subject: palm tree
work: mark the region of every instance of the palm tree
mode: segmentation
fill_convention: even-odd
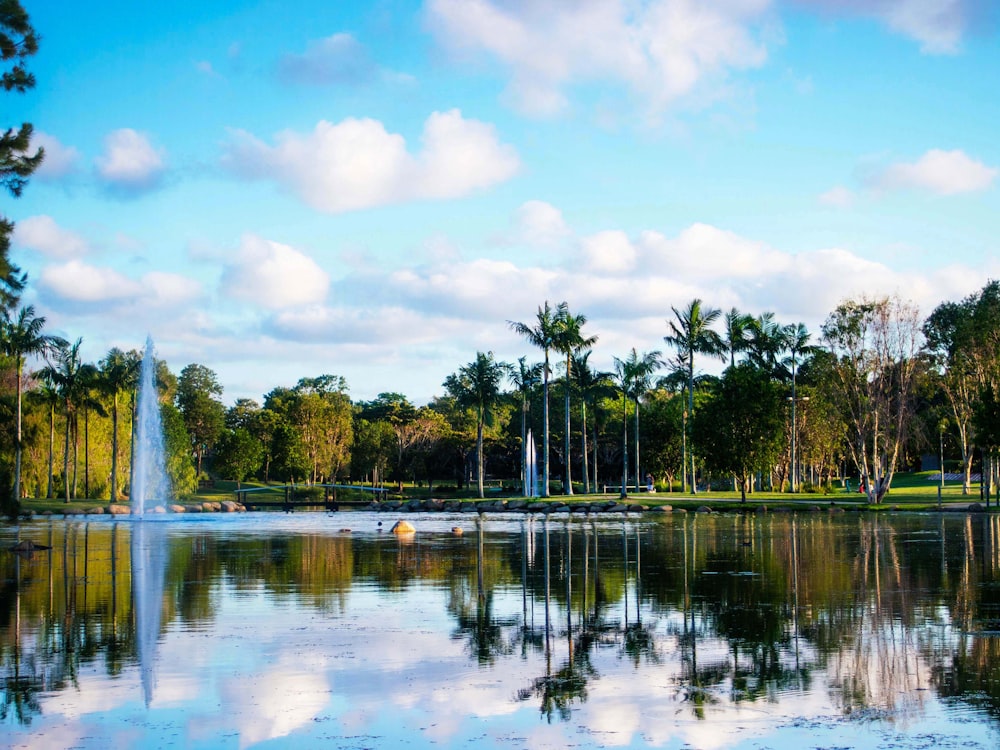
[[[789,324],[781,329],[783,348],[789,352],[788,356],[782,361],[782,365],[790,368],[792,387],[791,401],[792,405],[791,460],[790,484],[792,492],[796,492],[797,486],[796,435],[797,430],[796,410],[798,398],[796,392],[796,383],[797,367],[800,357],[811,354],[816,349],[809,344],[810,335],[805,325],[801,322],[797,324]],[[808,401],[808,396],[803,399]]]
[[[48,442],[47,481],[46,498],[51,499],[54,493],[54,445],[55,409],[61,400],[55,385],[43,370],[35,374],[40,382],[40,387],[34,391],[34,399],[49,410],[49,438]]]
[[[112,459],[110,501],[114,503],[117,499],[118,485],[118,462],[119,450],[118,445],[120,397],[125,393],[131,392],[138,382],[140,360],[136,352],[126,353],[116,347],[111,349],[100,363],[104,390],[112,399]]]
[[[82,381],[80,351],[82,344],[82,338],[78,338],[76,342],[71,345],[63,341],[55,353],[55,362],[44,369],[45,377],[50,378],[57,388],[63,400],[65,419],[64,473],[65,503],[70,502],[74,488],[71,483],[69,469],[70,444],[73,432],[72,427]]]
[[[581,405],[582,437],[583,466],[584,486],[588,492],[597,492],[597,436],[596,407],[598,399],[611,393],[613,386],[610,381],[611,373],[593,370],[588,363],[591,351],[576,353],[573,358],[573,384],[580,397]],[[587,409],[588,403],[594,407],[595,417],[593,446],[593,488],[591,489],[588,461],[587,426]]]
[[[572,496],[571,465],[571,415],[570,406],[572,382],[572,359],[574,354],[591,349],[597,341],[597,336],[583,337],[582,328],[587,322],[586,315],[571,315],[567,307],[564,314],[559,317],[559,329],[554,348],[566,357],[565,366],[566,370],[565,389],[565,433],[564,438],[565,460],[564,493]]]
[[[484,475],[483,442],[484,428],[487,423],[492,421],[493,410],[501,397],[502,381],[513,374],[513,368],[509,363],[496,361],[492,352],[477,352],[476,360],[460,368],[458,373],[448,376],[443,385],[462,407],[475,409],[477,420],[477,463],[478,497],[484,498]]]
[[[16,389],[15,473],[12,491],[13,509],[18,508],[21,492],[22,428],[22,384],[23,370],[26,358],[33,355],[46,355],[58,346],[65,343],[62,339],[42,333],[45,323],[45,318],[36,316],[33,306],[21,307],[15,319],[11,319],[7,310],[4,310],[2,324],[0,328],[0,345],[4,354],[13,358],[15,363]]]
[[[724,341],[730,357],[730,366],[735,366],[735,353],[745,351],[749,345],[748,337],[752,320],[750,315],[739,312],[734,306],[724,317]]]
[[[536,316],[536,325],[532,327],[522,322],[508,321],[509,327],[524,338],[532,345],[544,351],[543,376],[543,480],[542,497],[549,497],[549,377],[551,370],[549,360],[549,352],[555,348],[560,328],[559,320],[568,314],[568,306],[566,302],[560,302],[554,310],[546,300],[543,307],[539,307]]]
[[[102,417],[108,416],[99,395],[103,388],[102,375],[97,366],[88,363],[82,366],[80,376],[80,405],[83,409],[84,419],[84,446],[85,450],[84,465],[84,497],[90,498],[90,482],[89,471],[90,467],[89,438],[89,417],[91,412],[95,412]]]
[[[633,347],[624,364],[629,380],[629,389],[635,405],[635,429],[634,434],[635,456],[635,479],[637,488],[641,480],[640,471],[639,446],[639,422],[640,400],[652,387],[652,374],[664,364],[659,351],[647,352],[640,356]]]
[[[711,356],[723,357],[726,349],[725,344],[719,334],[709,327],[721,316],[721,310],[714,308],[702,308],[702,300],[695,298],[682,310],[671,307],[677,322],[668,320],[670,334],[663,338],[666,343],[676,348],[687,365],[688,383],[688,410],[686,424],[688,430],[693,415],[694,397],[694,353],[707,354]],[[691,468],[692,492],[697,492],[695,479],[694,458],[692,450],[690,470]],[[686,466],[682,476],[682,484],[686,485],[685,476]]]
[[[538,363],[528,366],[526,357],[520,357],[510,379],[521,398],[521,469],[522,493],[527,497],[529,490],[527,472],[527,424],[530,407],[530,392],[541,382],[542,364]]]
[[[624,499],[627,495],[628,465],[627,422],[627,406],[631,380],[631,375],[626,361],[614,357],[615,376],[622,396],[622,425],[623,429],[622,436],[622,475],[620,491],[620,497]]]
[[[766,312],[756,318],[751,319],[749,326],[748,359],[755,366],[773,376],[777,375],[780,369],[779,356],[785,345],[783,328],[775,321],[773,312]]]

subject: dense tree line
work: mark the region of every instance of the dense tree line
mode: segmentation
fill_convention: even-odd
[[[828,316],[816,341],[802,323],[782,325],[770,314],[721,313],[698,299],[672,311],[663,340],[672,356],[633,348],[608,373],[595,370],[589,361],[598,337],[581,333],[586,316],[571,313],[566,303],[539,306],[534,325],[509,324],[543,355],[540,363],[498,361],[491,352],[481,352],[442,381],[442,395],[419,407],[401,393],[382,393],[370,401],[353,401],[345,378],[328,374],[303,378],[293,387],[275,387],[259,401],[241,398],[227,408],[217,376],[207,365],[189,363],[175,376],[163,362],[158,363],[159,396],[167,435],[169,472],[177,493],[193,492],[198,479],[308,483],[419,484],[437,490],[472,488],[485,497],[491,480],[513,492],[525,491],[528,433],[542,436],[539,463],[554,475],[540,485],[542,495],[558,485],[565,492],[592,492],[612,486],[623,495],[652,481],[662,490],[700,491],[710,486],[741,491],[830,489],[835,478],[854,478],[875,504],[885,497],[897,469],[918,467],[921,455],[944,452],[970,488],[975,452],[984,457],[986,487],[996,483],[996,447],[1000,442],[1000,347],[1000,283],[993,281],[963,301],[943,303],[924,321],[912,306],[896,298],[847,300]],[[119,499],[127,495],[140,353],[112,349],[96,364],[80,361],[81,340],[72,343],[44,335],[44,320],[23,309],[3,323],[5,421],[21,428],[22,440],[4,445],[4,460],[21,482],[17,496]],[[721,375],[700,371],[713,357],[722,362]],[[564,390],[564,399],[547,400],[551,383]],[[559,425],[559,440],[550,440],[551,422]]]

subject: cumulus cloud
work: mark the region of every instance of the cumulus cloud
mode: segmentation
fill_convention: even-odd
[[[104,153],[95,160],[98,175],[110,190],[122,195],[133,195],[149,191],[159,186],[166,168],[163,152],[151,143],[148,136],[129,128],[124,128],[112,132],[105,138]]]
[[[732,70],[758,67],[766,61],[767,51],[760,28],[768,23],[771,0],[740,0],[722,3],[705,3],[698,0],[654,0],[640,5],[622,0],[586,0],[570,4],[556,0],[504,3],[494,0],[430,0],[426,13],[428,26],[444,47],[457,54],[485,55],[509,69],[511,78],[506,95],[520,111],[541,116],[556,114],[567,106],[566,88],[582,83],[605,82],[622,84],[657,112],[690,94],[708,81],[722,79]]]
[[[389,132],[377,120],[350,118],[336,124],[321,120],[308,135],[285,131],[277,136],[275,145],[271,146],[243,131],[236,131],[222,163],[239,176],[256,179],[273,179],[314,208],[329,213],[338,213],[413,200],[454,198],[509,180],[521,166],[515,149],[499,142],[492,125],[463,117],[458,110],[433,113],[426,121],[422,137],[422,149],[415,154],[410,152],[403,136]]]
[[[50,215],[36,215],[19,220],[15,225],[14,240],[15,245],[36,251],[51,258],[62,259],[76,258],[87,254],[89,250],[88,243],[80,236],[59,226]]]
[[[76,148],[65,145],[54,136],[38,130],[31,141],[33,146],[44,148],[45,154],[42,163],[35,172],[33,176],[41,181],[54,182],[73,174],[79,167],[80,155]]]
[[[287,83],[321,86],[340,84],[356,85],[365,83],[373,79],[377,72],[377,67],[371,59],[365,47],[349,33],[338,33],[309,44],[305,52],[298,54],[286,54],[278,61],[278,78]]]
[[[138,279],[133,279],[113,268],[92,265],[75,258],[65,263],[49,265],[42,269],[39,279],[39,287],[42,295],[51,306],[62,309],[92,309],[103,315],[120,307],[140,305],[146,308],[163,308],[188,302],[201,295],[201,286],[195,281],[182,275],[157,271],[148,273]]]
[[[920,42],[922,51],[929,54],[949,54],[958,52],[965,34],[983,26],[996,12],[994,0],[795,0],[798,4],[818,8],[831,13],[846,15],[858,15],[876,19],[895,32]]]
[[[973,159],[960,150],[946,151],[935,149],[927,152],[915,162],[894,164],[870,176],[867,181],[870,187],[883,190],[912,189],[925,190],[942,195],[981,191],[990,189],[999,171]]]
[[[325,297],[329,286],[329,276],[312,258],[289,246],[247,234],[242,240],[234,263],[226,264],[221,279],[221,289],[224,294],[269,309],[278,309],[308,305],[322,301]]]
[[[567,225],[560,210],[547,202],[536,200],[524,202],[516,211],[515,220],[520,240],[530,244],[545,245],[551,245],[556,244],[571,235],[571,230]]]

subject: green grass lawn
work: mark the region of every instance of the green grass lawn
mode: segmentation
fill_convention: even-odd
[[[864,495],[856,491],[856,483],[848,493],[836,483],[834,489],[828,493],[816,492],[785,493],[757,492],[747,495],[747,506],[766,505],[770,507],[827,506],[831,504],[876,509],[930,510],[938,506],[938,481],[929,479],[936,472],[896,473],[890,492],[881,506],[868,507]],[[678,508],[693,509],[703,505],[725,510],[741,504],[739,492],[713,490],[696,494],[668,492],[630,494],[627,501],[647,505],[671,505]],[[62,500],[41,498],[22,500],[22,511],[38,514],[46,512],[61,514],[69,508],[82,512],[108,504],[107,499],[79,499],[67,504]],[[180,498],[180,502],[200,502],[232,500],[237,487],[234,481],[218,480],[193,494]],[[968,495],[962,495],[962,482],[945,482],[942,504],[962,506],[980,501],[980,485],[974,483]],[[432,492],[425,488],[405,486],[401,499],[435,497],[443,499],[476,500],[475,490]],[[554,502],[589,502],[606,499],[618,500],[618,492],[607,494],[575,494],[571,498],[555,493],[549,499]],[[493,491],[487,493],[487,500],[518,496],[511,493]],[[268,485],[258,482],[243,482],[241,488],[263,487]]]

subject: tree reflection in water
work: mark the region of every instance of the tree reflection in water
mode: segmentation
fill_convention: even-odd
[[[844,716],[904,716],[921,711],[934,696],[961,701],[1000,720],[1000,517],[992,514],[856,515],[770,513],[765,515],[690,514],[651,518],[484,516],[466,538],[421,533],[409,542],[381,534],[338,535],[322,529],[306,533],[219,532],[195,524],[168,544],[160,635],[173,623],[210,633],[219,605],[220,580],[238,597],[261,596],[318,612],[335,624],[350,612],[352,590],[407,593],[427,584],[440,595],[449,623],[443,634],[461,645],[470,662],[499,680],[519,668],[510,696],[515,703],[536,705],[545,721],[566,720],[601,692],[602,679],[625,676],[668,688],[680,712],[699,719],[733,704],[778,703],[790,696],[822,692]],[[46,696],[78,688],[82,667],[114,676],[135,668],[138,649],[130,585],[129,524],[53,520],[28,527],[51,548],[28,558],[4,551],[0,556],[0,719],[25,726],[39,716]],[[15,529],[0,529],[0,543],[14,542]]]

